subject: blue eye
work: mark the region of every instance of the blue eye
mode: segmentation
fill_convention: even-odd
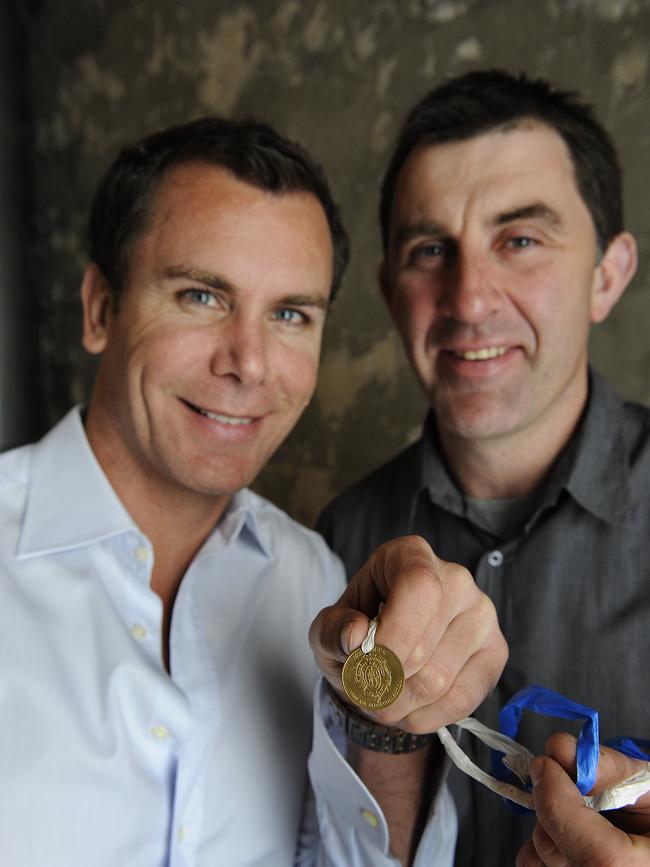
[[[290,308],[282,308],[277,310],[275,316],[280,321],[289,324],[300,324],[308,322],[308,317],[303,312]]]
[[[216,300],[215,299],[213,293],[205,289],[188,289],[183,293],[186,298],[194,303],[203,306],[207,306]]]

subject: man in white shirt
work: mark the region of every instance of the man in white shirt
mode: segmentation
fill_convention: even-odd
[[[87,412],[73,410],[38,444],[9,452],[0,459],[1,688],[0,819],[1,862],[9,867],[151,867],[155,865],[376,865],[450,863],[455,833],[454,809],[429,772],[439,757],[425,734],[470,712],[495,683],[507,655],[492,606],[465,570],[438,561],[421,539],[409,539],[382,547],[344,590],[343,567],[318,538],[246,488],[295,423],[314,391],[324,318],[347,261],[347,241],[323,174],[302,150],[263,125],[212,118],[157,133],[121,153],[99,185],[89,223],[91,261],[82,282],[85,348],[102,357]],[[376,637],[402,659],[406,680],[401,697],[383,712],[362,716],[341,702],[340,670],[348,652],[359,646],[382,601],[385,605]],[[326,674],[316,693],[309,788],[312,698],[319,668]]]

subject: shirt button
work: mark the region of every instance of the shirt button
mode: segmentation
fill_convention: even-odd
[[[167,727],[163,725],[156,725],[151,728],[151,734],[157,739],[162,740],[167,738],[170,733]]]
[[[498,567],[502,565],[504,560],[503,553],[499,550],[492,550],[488,555],[487,560],[490,566],[494,567]]]
[[[135,549],[134,554],[137,559],[145,563],[149,558],[149,551],[145,546],[140,546]]]
[[[146,632],[145,628],[141,625],[136,623],[132,626],[131,630],[132,636],[138,640],[143,640],[146,636]]]
[[[179,826],[177,834],[178,841],[181,843],[185,841],[187,836],[187,828],[184,826]]]
[[[372,828],[377,828],[379,824],[378,817],[371,811],[366,809],[362,809],[361,812],[362,817],[367,824]]]

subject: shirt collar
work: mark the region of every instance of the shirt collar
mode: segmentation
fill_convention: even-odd
[[[629,502],[629,476],[627,462],[629,447],[626,441],[626,430],[623,421],[623,401],[601,376],[592,370],[590,374],[588,402],[582,422],[574,438],[575,445],[567,471],[566,488],[573,498],[586,509],[604,520],[615,523],[624,523],[627,518]]]
[[[33,447],[30,484],[17,553],[19,558],[44,555],[84,546],[127,532],[141,532],[121,502],[99,464],[88,442],[81,418],[80,408],[76,407],[69,412],[48,434]],[[258,519],[256,506],[260,500],[251,492],[243,489],[235,494],[221,520],[204,544],[200,554],[241,541],[259,547],[265,556],[271,557],[272,536]]]
[[[589,375],[589,398],[579,427],[548,476],[539,504],[539,509],[556,502],[562,490],[566,490],[585,509],[600,518],[610,522],[625,522],[629,498],[628,472],[626,458],[625,428],[622,422],[622,400],[602,377],[590,368]],[[411,480],[412,511],[421,491],[426,488],[433,503],[458,516],[465,515],[464,498],[447,467],[439,445],[434,412],[429,412],[425,424],[418,458],[417,477]]]
[[[94,455],[85,434],[79,407],[71,410],[48,434],[33,447],[30,482],[25,512],[17,552],[20,558],[45,554],[79,547],[128,531],[139,530],[115,493]]]
[[[427,416],[424,427],[423,436],[423,446],[421,454],[421,470],[423,482],[421,488],[427,487],[432,502],[449,512],[461,516],[465,515],[465,505],[463,495],[448,469],[439,444],[435,415],[431,410]]]
[[[260,519],[259,512],[259,498],[251,491],[246,488],[235,493],[219,523],[214,530],[206,540],[199,553],[197,559],[236,542],[251,545],[258,548],[264,556],[270,559],[272,555],[272,536],[268,529]]]

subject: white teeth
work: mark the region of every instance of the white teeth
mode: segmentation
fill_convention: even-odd
[[[239,426],[249,424],[252,422],[253,418],[239,418],[220,414],[201,409],[199,409],[200,414],[224,424],[235,426]]]
[[[507,347],[498,347],[485,347],[475,350],[455,351],[454,355],[459,358],[470,361],[485,360],[496,358],[504,355],[507,351]]]

